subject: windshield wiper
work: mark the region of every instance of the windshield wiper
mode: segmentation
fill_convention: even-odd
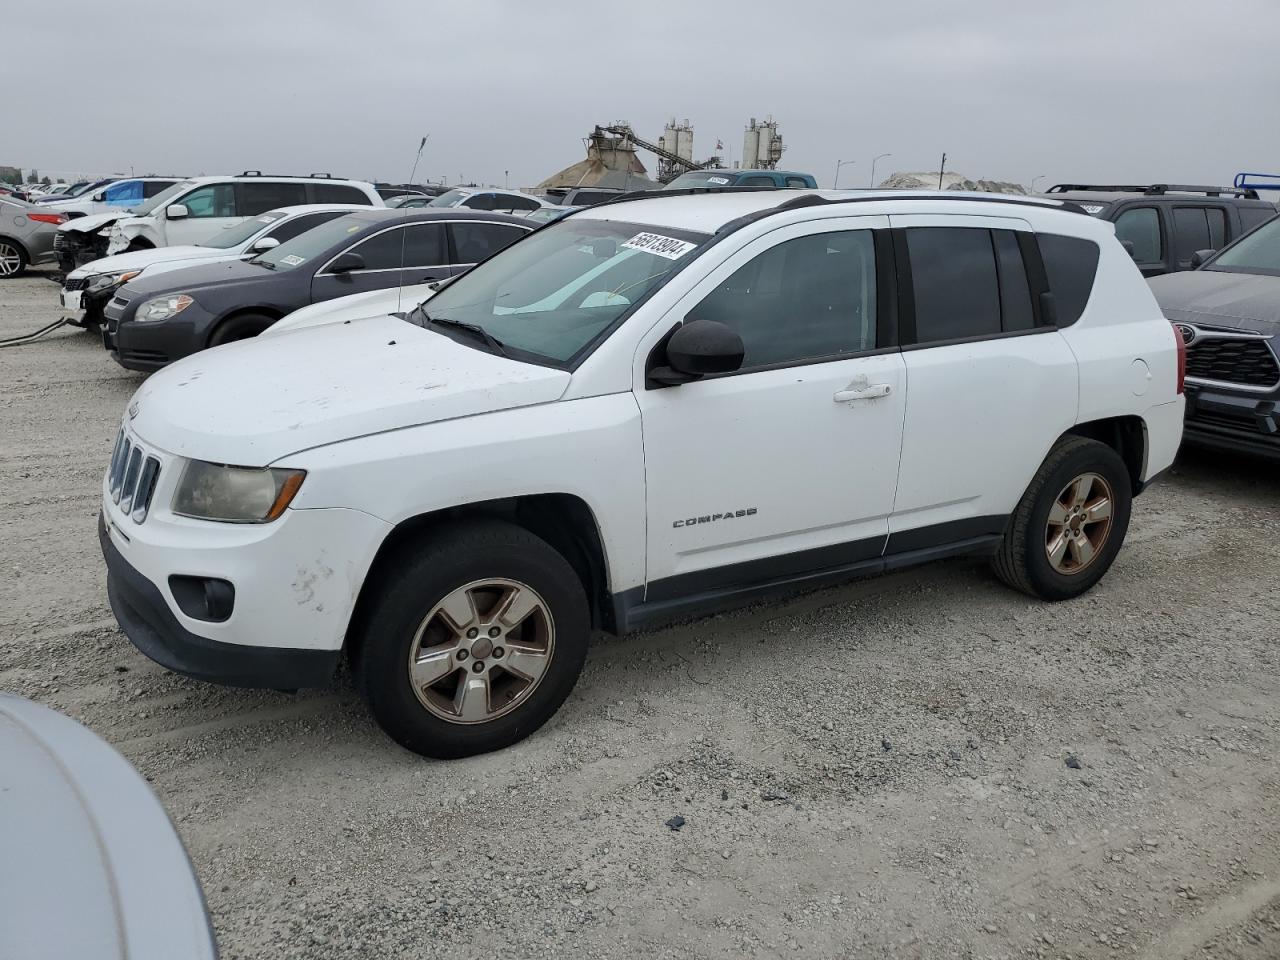
[[[463,330],[476,336],[493,352],[503,356],[509,356],[504,344],[481,326],[477,324],[440,317],[430,317],[420,304],[418,310],[427,324]]]
[[[245,262],[264,267],[271,270],[275,270],[276,268],[275,264],[268,262],[257,257],[254,257]]]

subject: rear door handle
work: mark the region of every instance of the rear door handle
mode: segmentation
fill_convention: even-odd
[[[833,396],[833,402],[844,403],[862,400],[868,400],[886,397],[891,394],[891,385],[883,383],[871,384],[855,383],[844,389],[836,392]]]

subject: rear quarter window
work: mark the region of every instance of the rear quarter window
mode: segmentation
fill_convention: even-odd
[[[1059,327],[1070,326],[1078,320],[1084,311],[1092,292],[1100,251],[1098,245],[1092,241],[1068,236],[1040,233],[1037,237],[1050,291],[1054,294]]]
[[[336,203],[358,205],[372,205],[372,201],[365,192],[351,185],[318,183],[309,185],[312,198],[311,202],[318,203]]]

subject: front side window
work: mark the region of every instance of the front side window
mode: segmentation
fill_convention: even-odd
[[[435,295],[410,320],[429,327],[434,319],[477,325],[506,348],[531,360],[558,365],[571,364],[610,331],[617,320],[675,270],[691,259],[709,238],[706,234],[670,228],[574,217],[547,226],[474,268]]]
[[[916,342],[924,343],[980,336],[993,336],[1001,333],[1000,291],[994,251],[989,229],[962,227],[922,227],[905,229],[915,306]]]
[[[1116,236],[1122,243],[1127,242],[1132,244],[1132,256],[1137,263],[1151,265],[1164,263],[1164,250],[1158,212],[1153,206],[1127,209],[1115,221]]]
[[[1101,249],[1092,241],[1075,237],[1041,233],[1037,238],[1049,288],[1054,297],[1058,327],[1065,327],[1075,323],[1083,313],[1091,295]]]
[[[168,180],[161,180],[157,181],[145,181],[143,184],[143,198],[150,199],[167,190],[173,185],[174,181]]]
[[[236,216],[234,193],[234,186],[229,183],[211,184],[195,189],[179,201],[187,208],[189,218],[223,218]]]
[[[448,229],[452,239],[454,252],[453,263],[458,264],[473,264],[482,261],[521,237],[528,231],[512,225],[497,223],[473,222],[450,223]]]
[[[812,360],[831,359],[873,349],[876,345],[876,276],[873,232],[866,229],[817,234],[785,241],[760,254],[736,271],[688,313],[686,320],[713,320],[729,326],[743,339],[745,351],[741,370]]]
[[[445,250],[443,227],[439,224],[413,224],[385,231],[370,238],[355,246],[351,251],[363,257],[366,270],[390,270],[405,267],[415,267],[441,265],[449,262]]]
[[[1196,251],[1212,248],[1207,209],[1198,207],[1178,207],[1173,209],[1174,221],[1174,248],[1175,258],[1180,262],[1188,262]]]

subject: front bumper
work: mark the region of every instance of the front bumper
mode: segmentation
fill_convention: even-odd
[[[245,646],[215,641],[188,631],[178,622],[158,588],[126,561],[113,542],[104,518],[100,513],[98,528],[100,544],[108,570],[107,587],[110,606],[123,632],[143,654],[168,669],[200,680],[234,686],[293,690],[326,685],[334,673],[342,651]]]
[[[1189,383],[1187,387],[1187,413],[1184,438],[1190,443],[1215,449],[1280,460],[1280,395],[1224,391],[1216,388],[1197,387]]]
[[[104,347],[119,364],[127,369],[146,372],[156,371],[177,360],[203,349],[205,336],[214,318],[203,310],[198,303],[193,303],[181,313],[167,320],[141,323],[133,319],[139,305],[127,300],[126,283],[103,308],[102,334]]]

